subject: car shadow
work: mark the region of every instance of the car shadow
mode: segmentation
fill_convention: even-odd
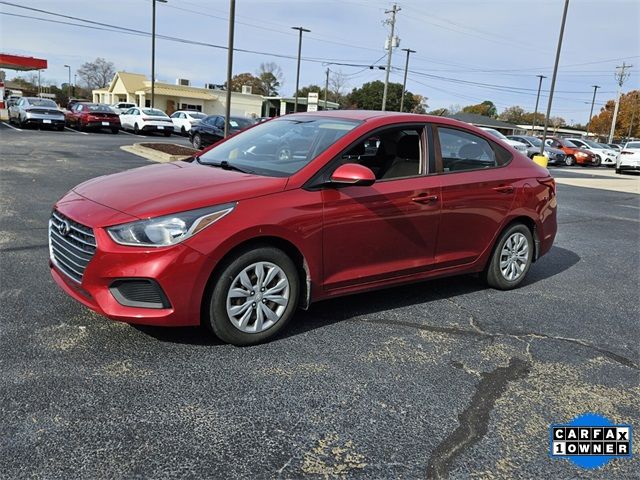
[[[313,304],[309,310],[297,312],[295,318],[274,341],[298,335],[339,322],[357,317],[400,308],[451,298],[489,288],[475,275],[461,275],[384,289],[384,295],[380,290],[327,300]],[[580,257],[574,252],[561,247],[553,247],[546,255],[533,265],[521,287],[532,285],[555,276],[569,269],[580,261]],[[204,327],[179,327],[175,328],[144,326],[136,325],[135,329],[162,342],[198,345],[224,345]]]

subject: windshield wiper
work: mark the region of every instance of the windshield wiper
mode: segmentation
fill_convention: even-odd
[[[198,162],[204,165],[220,168],[227,170],[238,171],[238,172],[251,174],[254,173],[253,171],[244,169],[231,164],[228,161],[224,160],[218,163],[201,162],[198,157]]]

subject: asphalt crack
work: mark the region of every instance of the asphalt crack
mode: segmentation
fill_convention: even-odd
[[[432,479],[447,478],[455,459],[483,438],[487,432],[491,412],[497,399],[501,397],[510,382],[516,381],[525,378],[530,372],[532,364],[519,358],[512,358],[506,367],[499,367],[490,372],[480,374],[481,379],[478,384],[468,407],[458,415],[458,426],[434,451],[429,461],[427,469],[427,478]]]

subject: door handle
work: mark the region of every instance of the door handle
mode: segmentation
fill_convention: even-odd
[[[421,195],[419,196],[411,198],[413,202],[422,204],[426,204],[431,203],[437,201],[438,197],[437,195]]]
[[[502,186],[494,187],[493,190],[500,193],[502,193],[509,194],[514,192],[514,187],[511,185],[500,185]]]

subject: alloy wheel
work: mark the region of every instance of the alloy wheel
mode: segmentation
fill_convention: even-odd
[[[515,232],[506,239],[500,254],[500,271],[504,278],[509,281],[514,281],[520,278],[527,266],[529,257],[529,246],[527,238],[521,232]]]
[[[245,333],[260,333],[270,328],[280,320],[290,301],[290,284],[285,272],[276,264],[269,262],[256,262],[243,269],[233,280],[227,293],[226,306],[227,314],[232,324],[239,330]]]

